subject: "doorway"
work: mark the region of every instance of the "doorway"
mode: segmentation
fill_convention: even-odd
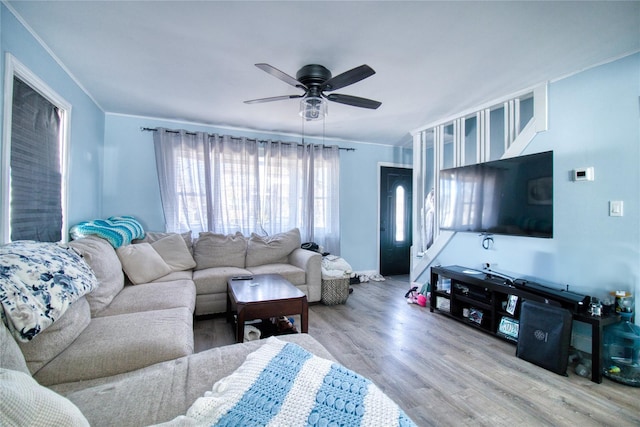
[[[412,169],[399,167],[381,166],[380,171],[380,202],[379,269],[382,276],[410,274],[410,250],[412,243]]]

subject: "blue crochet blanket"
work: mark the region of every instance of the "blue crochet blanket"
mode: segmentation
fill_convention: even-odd
[[[97,219],[90,221],[85,221],[71,227],[70,234],[72,239],[77,239],[93,235],[100,237],[106,240],[115,248],[130,244],[132,240],[144,238],[145,234],[143,227],[134,217],[125,215],[123,216],[113,216],[106,219]]]
[[[268,339],[262,347],[248,356],[244,364],[229,376],[217,382],[212,389],[194,403],[185,416],[174,419],[169,425],[182,425],[187,424],[221,426],[382,426],[416,426],[396,404],[369,380],[338,364],[316,356],[295,344],[282,341],[273,337]]]

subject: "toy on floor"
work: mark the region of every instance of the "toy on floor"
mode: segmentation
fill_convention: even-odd
[[[417,295],[418,297],[417,287],[412,287],[405,295],[404,297],[406,298],[408,303],[413,303],[417,304]]]
[[[425,284],[422,288],[420,292],[418,292],[418,287],[416,286],[412,287],[405,295],[406,300],[410,304],[416,304],[422,307],[426,307],[428,299],[428,284]]]

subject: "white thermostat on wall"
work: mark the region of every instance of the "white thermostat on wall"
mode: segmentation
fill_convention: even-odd
[[[580,168],[573,170],[573,180],[576,181],[593,181],[594,179],[594,168],[592,167],[588,167],[586,168]]]

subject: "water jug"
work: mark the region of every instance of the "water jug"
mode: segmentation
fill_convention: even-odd
[[[630,322],[632,313],[621,313],[622,317],[622,321],[616,324],[607,326],[604,330],[603,351],[603,375],[615,381],[632,386],[640,387],[640,327]]]

